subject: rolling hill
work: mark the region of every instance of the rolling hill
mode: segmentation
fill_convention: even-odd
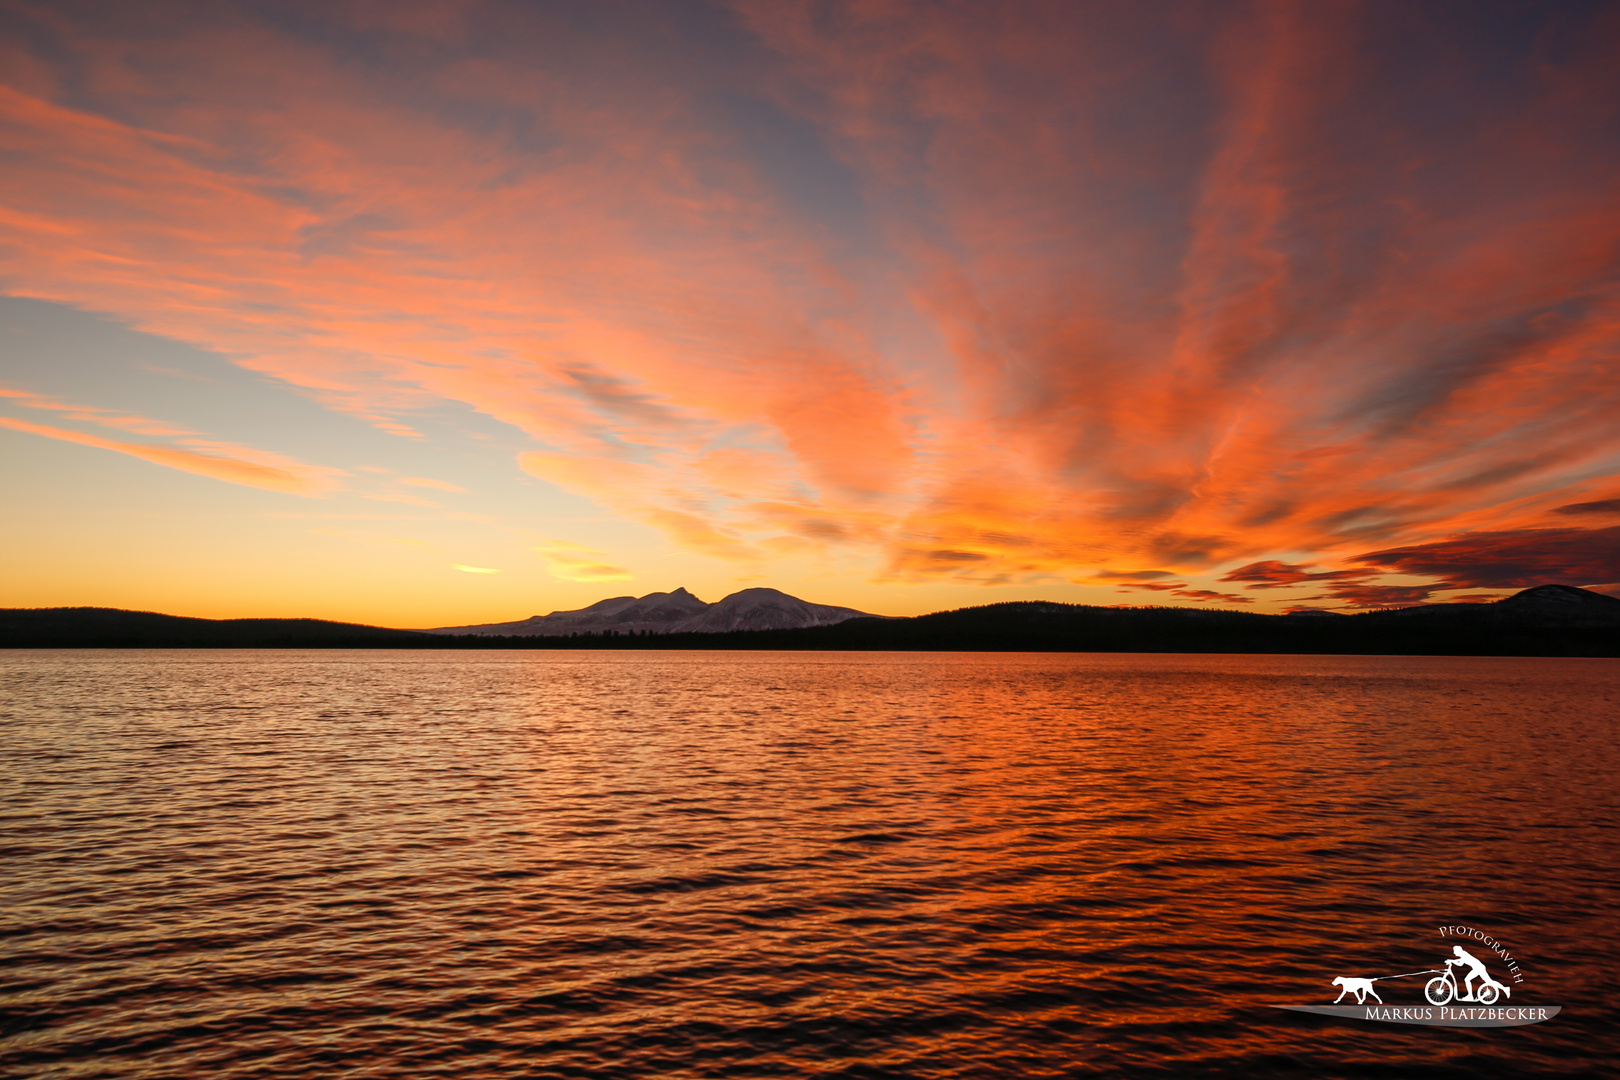
[[[535,648],[1187,652],[1431,655],[1620,656],[1620,599],[1578,588],[1550,583],[1488,604],[1439,604],[1342,616],[1275,615],[1181,607],[1115,608],[1033,601],[1000,603],[908,618],[883,618],[804,602],[770,589],[748,589],[709,606],[682,590],[639,598],[615,598],[576,612],[564,612],[525,621],[424,632],[304,619],[209,620],[102,608],[0,609],[0,647],[327,648]]]

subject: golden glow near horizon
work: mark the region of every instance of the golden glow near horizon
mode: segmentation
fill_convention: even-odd
[[[108,605],[214,617],[308,615],[407,627],[500,621],[683,585],[708,601],[753,584],[890,615],[1014,599],[1211,605],[1261,611],[1487,598],[1541,582],[1620,584],[1619,144],[1611,125],[1620,21],[1594,8],[1481,13],[1460,42],[1439,10],[1261,3],[1102,12],[1072,5],[681,4],[599,19],[567,6],[337,3],[290,20],[234,3],[78,13],[72,5],[17,6],[0,32],[0,494],[0,606]]]

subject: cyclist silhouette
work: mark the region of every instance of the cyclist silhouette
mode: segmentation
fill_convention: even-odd
[[[1485,964],[1458,945],[1453,947],[1455,958],[1446,960],[1444,964],[1461,968],[1467,967],[1468,972],[1463,981],[1463,994],[1459,995],[1459,1000],[1472,1001],[1476,1000],[1474,989],[1474,981],[1482,978],[1487,982],[1492,981]]]

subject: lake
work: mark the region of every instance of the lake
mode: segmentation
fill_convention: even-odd
[[[1620,1048],[1615,1032],[1620,659],[1077,654],[19,650],[0,653],[0,1071],[39,1077],[563,1077],[1576,1076],[1608,1071]],[[1385,1002],[1422,1003],[1423,981],[1459,941],[1439,929],[1478,927],[1512,951],[1522,982],[1488,948],[1468,943],[1521,1003],[1562,1005],[1564,1013],[1534,1027],[1463,1029],[1373,1023],[1288,1013],[1275,1005],[1331,1003],[1335,976],[1373,976]]]

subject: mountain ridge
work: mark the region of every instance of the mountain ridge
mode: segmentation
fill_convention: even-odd
[[[775,629],[799,629],[833,624],[853,618],[883,618],[850,608],[813,604],[772,588],[756,587],[735,592],[712,604],[705,603],[682,587],[669,592],[655,592],[643,597],[614,597],[582,608],[537,615],[521,621],[434,628],[425,633],[449,636],[554,636],[612,632],[637,634],[714,633]]]
[[[205,619],[102,608],[0,609],[0,648],[312,648],[781,650],[1192,653],[1562,656],[1620,657],[1620,599],[1570,586],[1543,584],[1497,602],[1436,604],[1323,618],[1186,607],[1115,608],[1042,601],[1009,601],[907,618],[859,616],[817,626],[715,629],[686,632],[606,630],[544,635],[474,635],[436,634],[310,619]],[[755,594],[732,605],[739,611],[770,612],[773,590],[743,590]],[[620,612],[637,597],[598,602]]]

